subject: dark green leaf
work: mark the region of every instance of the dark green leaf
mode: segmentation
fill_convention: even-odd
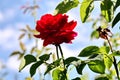
[[[79,59],[75,57],[70,57],[66,59],[65,60],[65,65],[69,65],[70,63],[74,61],[78,61]]]
[[[19,70],[20,71],[26,66],[32,63],[32,62],[36,62],[37,61],[35,57],[34,56],[29,54],[30,55],[26,55],[22,60],[20,65]]]
[[[105,17],[106,21],[110,22],[112,20],[113,16],[113,2],[110,0],[103,0],[101,3],[101,7],[100,5],[101,9],[101,12],[104,17]]]
[[[76,66],[76,68],[77,72],[82,75],[82,72],[86,64],[87,63],[83,63]]]
[[[93,4],[93,0],[83,0],[83,1],[80,7],[80,16],[83,23],[86,21],[92,11],[94,7]]]
[[[39,57],[40,60],[43,61],[47,61],[50,57],[51,53],[49,54],[45,54]]]
[[[71,9],[78,6],[79,2],[79,0],[66,0],[68,1],[63,1],[59,4],[58,5],[55,9],[56,10],[56,14],[61,13],[65,13]]]
[[[52,76],[53,80],[68,80],[66,74],[66,73],[63,68],[58,68],[54,70],[53,69]]]
[[[120,0],[117,0],[115,5],[114,8],[114,12],[120,5]]]
[[[47,69],[44,75],[45,75],[50,71],[55,68],[59,66],[60,64],[61,59],[59,59],[55,61],[47,66]]]
[[[105,66],[103,61],[99,60],[91,60],[88,64],[89,68],[94,72],[102,74],[106,73],[105,72]]]
[[[93,54],[98,54],[99,52],[99,47],[95,46],[89,46],[85,48],[80,52],[81,53],[77,56],[82,57],[87,57]]]
[[[112,29],[120,20],[120,12],[119,12],[114,19],[112,23]]]
[[[97,77],[96,76],[95,80],[109,80],[109,78],[105,75],[101,75]]]
[[[35,74],[37,69],[43,62],[41,61],[37,61],[37,62],[33,64],[30,68],[30,73],[31,77]]]
[[[82,80],[78,77],[75,78],[71,80]]]

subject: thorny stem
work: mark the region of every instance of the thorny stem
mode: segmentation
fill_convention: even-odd
[[[56,47],[57,59],[59,59],[58,49],[58,45],[55,45]]]
[[[62,56],[64,69],[65,69],[65,62],[64,57],[61,46],[59,45],[58,45],[61,55]]]
[[[113,62],[117,76],[118,80],[120,79],[119,77],[119,73],[116,60],[114,56],[113,57],[114,61]],[[112,45],[111,44],[107,36],[106,38],[110,47],[111,52],[113,53]]]

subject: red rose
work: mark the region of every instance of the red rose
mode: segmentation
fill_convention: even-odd
[[[55,45],[60,44],[64,42],[67,43],[71,43],[71,39],[72,41],[76,35],[77,37],[77,33],[72,30],[75,28],[75,27],[77,23],[78,22],[72,21],[68,22],[68,16],[64,14],[65,15],[61,14],[58,14],[54,16],[50,14],[45,14],[47,15],[43,15],[40,20],[37,21],[36,30],[41,33],[39,35],[35,35],[35,37],[40,38],[44,40],[43,46],[47,46],[49,44],[57,44]]]

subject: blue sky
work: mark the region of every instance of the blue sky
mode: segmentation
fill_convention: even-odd
[[[31,15],[32,14],[28,12],[25,14],[23,13],[23,9],[21,9],[21,6],[26,5],[26,4],[33,5],[33,0],[4,0],[0,2],[0,67],[2,63],[6,65],[7,67],[6,72],[7,70],[9,74],[7,75],[6,80],[7,80],[10,78],[11,80],[15,80],[14,78],[16,74],[18,76],[18,80],[24,80],[25,77],[29,75],[30,74],[25,74],[28,72],[24,71],[21,73],[18,72],[19,62],[21,61],[17,61],[17,57],[13,57],[9,58],[9,55],[15,50],[19,50],[19,45],[18,38],[21,33],[20,33],[19,29],[23,28],[27,25],[26,24],[30,25],[34,30],[35,26],[34,19]],[[85,47],[89,45],[96,44],[94,45],[101,45],[101,39],[97,40],[90,41],[90,34],[92,30],[90,24],[91,26],[91,23],[83,24],[81,23],[79,15],[79,7],[78,7],[74,9],[73,9],[67,13],[70,16],[69,19],[72,20],[74,19],[75,20],[78,22],[77,26],[78,27],[74,30],[78,32],[78,36],[76,38],[73,42],[73,44],[69,44],[65,45],[65,44],[62,45],[64,49],[62,50],[66,52],[64,53],[69,53],[69,55],[67,54],[65,54],[65,57],[72,56],[76,56],[78,55],[80,50]],[[47,13],[53,13],[55,6],[62,0],[36,0],[38,5],[40,6],[39,10],[37,12],[37,19],[39,19],[41,15],[43,15]],[[93,13],[97,13],[93,16],[94,18],[98,17],[99,12],[98,9],[99,9],[97,6]],[[32,43],[27,46],[29,47],[35,43]],[[2,72],[1,70],[0,68],[0,72]],[[47,75],[46,78],[48,77],[49,78]],[[36,78],[35,80],[37,80]],[[99,41],[99,44],[98,43]]]

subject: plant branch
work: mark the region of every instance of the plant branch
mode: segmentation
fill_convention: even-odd
[[[58,45],[54,45],[56,46],[56,49],[57,59],[59,59],[58,49]]]
[[[113,57],[114,61],[113,62],[117,76],[118,80],[120,79],[119,76],[119,70],[118,69],[116,60],[114,56]],[[107,36],[106,38],[110,47],[111,52],[113,53],[112,45],[111,44]]]
[[[59,45],[58,45],[61,55],[62,56],[64,69],[65,69],[65,62],[64,57],[61,46]]]

